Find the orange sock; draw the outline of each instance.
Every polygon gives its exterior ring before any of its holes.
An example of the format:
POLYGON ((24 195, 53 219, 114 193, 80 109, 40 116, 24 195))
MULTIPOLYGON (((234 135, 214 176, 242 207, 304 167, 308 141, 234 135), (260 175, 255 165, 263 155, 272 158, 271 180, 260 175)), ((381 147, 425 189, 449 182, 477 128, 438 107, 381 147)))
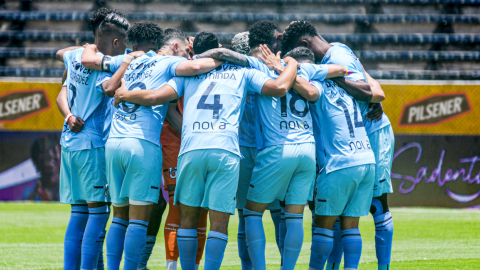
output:
POLYGON ((178 248, 176 237, 177 235, 177 231, 179 227, 180 219, 179 207, 177 205, 173 205, 174 197, 172 191, 169 195, 169 210, 167 218, 165 222, 164 235, 165 239, 166 259, 170 261, 177 261, 179 257, 179 253, 178 248))
POLYGON ((202 211, 197 229, 198 246, 196 258, 196 264, 199 264, 202 258, 205 246, 206 240, 207 219, 208 215, 208 211, 204 209, 202 209, 202 211))

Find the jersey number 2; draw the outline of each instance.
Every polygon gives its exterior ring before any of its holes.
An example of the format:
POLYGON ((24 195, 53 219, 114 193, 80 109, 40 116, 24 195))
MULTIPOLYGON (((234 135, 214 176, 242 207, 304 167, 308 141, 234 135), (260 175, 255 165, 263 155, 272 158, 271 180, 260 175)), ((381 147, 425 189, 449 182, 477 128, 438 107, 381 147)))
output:
POLYGON ((213 110, 213 114, 212 119, 219 119, 219 114, 221 109, 222 111, 224 105, 220 103, 220 95, 218 94, 213 94, 214 100, 213 104, 209 104, 205 103, 209 95, 215 86, 216 86, 217 82, 211 82, 210 84, 205 91, 199 101, 197 105, 197 109, 209 110, 213 110))

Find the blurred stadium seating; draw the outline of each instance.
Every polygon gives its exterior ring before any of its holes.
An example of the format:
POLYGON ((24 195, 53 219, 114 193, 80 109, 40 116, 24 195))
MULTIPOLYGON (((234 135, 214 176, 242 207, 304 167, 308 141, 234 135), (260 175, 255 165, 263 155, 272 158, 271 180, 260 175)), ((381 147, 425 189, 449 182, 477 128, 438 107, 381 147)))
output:
POLYGON ((217 33, 223 45, 227 45, 235 33, 245 31, 256 21, 265 19, 277 22, 280 28, 284 28, 293 20, 308 20, 314 24, 327 41, 345 43, 353 49, 371 75, 380 79, 432 79, 465 80, 480 79, 480 0, 206 0, 117 0, 113 1, 51 0, 24 0, 20 1, 0 0, 0 20, 2 29, 0 33, 0 76, 36 76, 59 77, 63 72, 63 65, 53 58, 57 49, 93 41, 93 35, 88 27, 87 20, 95 9, 102 6, 116 8, 125 13, 131 22, 150 20, 158 22, 162 28, 177 27, 193 35, 198 31, 205 30, 217 33))

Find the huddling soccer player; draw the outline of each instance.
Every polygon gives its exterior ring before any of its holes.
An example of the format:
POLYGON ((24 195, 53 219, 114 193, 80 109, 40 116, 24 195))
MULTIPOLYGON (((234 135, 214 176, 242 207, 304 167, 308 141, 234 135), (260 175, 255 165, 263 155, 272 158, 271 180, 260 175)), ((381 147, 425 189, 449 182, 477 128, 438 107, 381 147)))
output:
MULTIPOLYGON (((64 269, 76 269, 81 257, 81 269, 97 269, 97 260, 101 251, 105 234, 105 227, 109 217, 110 208, 106 203, 110 201, 105 174, 104 125, 108 98, 104 95, 110 88, 118 88, 118 86, 107 85, 107 91, 95 83, 101 72, 97 72, 82 65, 81 56, 85 48, 71 47, 57 52, 57 59, 64 62, 68 73, 67 78, 68 91, 67 96, 70 113, 66 117, 61 139, 62 151, 62 156, 60 180, 60 202, 72 204, 72 213, 65 237, 64 260, 64 269), (84 122, 84 127, 71 132, 70 127, 74 117, 75 121, 84 122)), ((129 26, 128 21, 117 13, 113 12, 105 16, 103 9, 95 13, 91 21, 95 36, 95 42, 98 46, 100 53, 116 55, 124 52, 126 47, 126 32, 129 26), (97 31, 94 27, 101 21, 97 31)))
MULTIPOLYGON (((298 46, 303 46, 312 50, 315 57, 315 62, 325 64, 339 64, 348 68, 349 72, 345 78, 361 83, 368 83, 374 96, 365 99, 365 93, 358 89, 346 87, 342 81, 335 81, 357 100, 359 109, 362 115, 363 121, 358 125, 363 125, 368 136, 376 160, 373 192, 370 210, 374 218, 376 230, 375 240, 378 263, 378 269, 389 269, 391 254, 391 249, 393 233, 393 222, 388 207, 386 194, 392 192, 390 174, 393 155, 394 138, 389 119, 385 114, 381 114, 381 118, 374 121, 369 116, 369 101, 373 101, 374 97, 383 95, 380 84, 366 73, 355 54, 346 46, 340 43, 327 43, 316 31, 313 25, 304 21, 291 23, 284 32, 282 48, 288 50, 298 46)), ((345 242, 345 238, 339 237, 340 231, 338 228, 335 232, 335 246, 328 260, 327 269, 339 269, 342 256, 342 246, 338 243, 345 242)), ((358 267, 357 263, 347 267, 358 267)), ((347 260, 347 250, 343 249, 346 253, 345 260, 347 260)))
MULTIPOLYGON (((118 269, 123 252, 125 252, 124 269, 137 269, 141 260, 141 256, 146 244, 146 237, 152 206, 159 201, 162 156, 160 142, 161 131, 167 110, 167 105, 153 106, 142 106, 135 103, 122 102, 116 106, 116 111, 113 117, 111 130, 106 144, 107 176, 114 209, 114 222, 118 225, 114 231, 110 228, 107 238, 107 262, 110 269, 118 269)), ((116 73, 111 78, 105 77, 105 82, 118 79, 114 76, 122 71, 125 82, 122 87, 132 91, 150 88, 155 89, 169 81, 174 75, 187 76, 202 74, 216 67, 221 63, 212 59, 202 59, 191 61, 181 57, 158 55, 156 51, 158 47, 158 26, 153 23, 145 22, 140 24, 138 31, 134 36, 140 39, 132 40, 135 49, 140 51, 144 50, 148 52, 129 65, 135 56, 129 55, 121 55, 112 58, 96 55, 93 47, 87 47, 82 57, 82 62, 96 69, 101 69, 116 73)))

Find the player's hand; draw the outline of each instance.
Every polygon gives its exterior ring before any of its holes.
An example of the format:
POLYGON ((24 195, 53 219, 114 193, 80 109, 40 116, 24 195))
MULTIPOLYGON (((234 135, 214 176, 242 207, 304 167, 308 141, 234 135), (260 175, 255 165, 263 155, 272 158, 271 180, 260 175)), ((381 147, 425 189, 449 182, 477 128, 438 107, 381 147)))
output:
POLYGON ((71 131, 77 133, 78 133, 83 129, 84 123, 83 119, 79 118, 81 117, 71 116, 68 120, 68 122, 67 122, 69 126, 71 131))
POLYGON ((377 122, 382 118, 383 112, 383 108, 381 104, 382 103, 370 103, 369 105, 369 109, 370 111, 366 114, 366 118, 368 121, 372 121, 373 119, 376 123, 377 122))
POLYGON ((134 59, 139 57, 145 54, 145 52, 143 51, 135 51, 128 54, 128 55, 132 56, 134 59))
POLYGON ((262 55, 258 57, 271 69, 276 71, 279 70, 283 70, 283 66, 281 64, 280 52, 277 53, 277 55, 273 54, 269 48, 265 45, 260 45, 259 48, 262 54, 262 55))
POLYGON ((293 63, 297 65, 298 68, 300 65, 294 58, 290 57, 285 57, 283 60, 284 62, 288 64, 292 63, 293 65, 293 63))
POLYGON ((115 91, 114 102, 114 106, 116 106, 122 102, 122 97, 125 92, 128 92, 128 90, 127 90, 125 81, 122 77, 121 81, 121 85, 120 88, 119 88, 115 91))

